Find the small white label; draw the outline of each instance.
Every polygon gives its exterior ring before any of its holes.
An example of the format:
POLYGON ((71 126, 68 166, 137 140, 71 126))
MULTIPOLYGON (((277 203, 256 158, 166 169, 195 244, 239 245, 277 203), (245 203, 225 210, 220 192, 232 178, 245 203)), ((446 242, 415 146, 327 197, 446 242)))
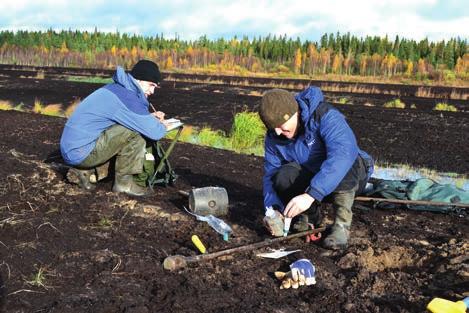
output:
POLYGON ((153 161, 155 160, 154 155, 150 153, 146 153, 145 156, 145 160, 149 161, 153 161))

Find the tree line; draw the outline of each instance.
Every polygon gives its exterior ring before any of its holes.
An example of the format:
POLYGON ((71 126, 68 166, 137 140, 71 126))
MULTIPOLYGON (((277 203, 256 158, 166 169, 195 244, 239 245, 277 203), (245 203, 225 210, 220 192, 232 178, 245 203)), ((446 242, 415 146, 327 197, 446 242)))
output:
POLYGON ((318 42, 272 35, 249 38, 245 36, 241 38, 235 37, 228 39, 221 38, 213 40, 203 36, 196 40, 182 40, 177 37, 170 39, 160 35, 148 37, 117 32, 113 33, 64 30, 59 32, 50 30, 46 31, 0 31, 0 62, 12 64, 112 68, 118 65, 129 66, 142 57, 153 59, 165 69, 205 69, 222 72, 247 73, 278 73, 312 75, 328 74, 374 76, 404 76, 413 78, 448 79, 457 78, 468 79, 469 65, 469 51, 466 39, 456 38, 434 42, 424 39, 419 41, 396 37, 392 39, 387 37, 371 36, 360 38, 349 33, 324 34, 318 42))

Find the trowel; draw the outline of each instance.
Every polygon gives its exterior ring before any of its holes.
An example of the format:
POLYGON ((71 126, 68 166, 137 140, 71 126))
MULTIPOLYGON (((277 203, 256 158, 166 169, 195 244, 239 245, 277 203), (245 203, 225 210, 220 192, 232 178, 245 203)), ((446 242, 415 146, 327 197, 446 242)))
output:
POLYGON ((302 250, 300 249, 287 251, 283 248, 280 249, 271 249, 271 251, 269 252, 260 253, 256 254, 256 256, 266 258, 270 258, 277 259, 288 255, 302 250))

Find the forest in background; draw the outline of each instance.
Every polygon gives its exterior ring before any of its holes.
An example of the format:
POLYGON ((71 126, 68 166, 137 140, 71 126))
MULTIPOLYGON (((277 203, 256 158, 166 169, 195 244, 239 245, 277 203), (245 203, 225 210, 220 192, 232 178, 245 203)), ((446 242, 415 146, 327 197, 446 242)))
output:
POLYGON ((111 69, 119 65, 129 68, 138 60, 144 58, 153 60, 159 64, 162 69, 169 71, 198 71, 222 74, 249 75, 275 75, 295 77, 318 77, 328 75, 362 76, 371 79, 390 78, 451 83, 457 80, 465 84, 469 79, 469 51, 466 39, 456 38, 435 42, 425 39, 418 41, 397 37, 393 39, 378 36, 361 38, 348 34, 324 34, 318 42, 288 38, 284 36, 249 37, 211 40, 205 36, 193 41, 166 38, 162 35, 148 37, 117 32, 113 33, 78 31, 0 31, 0 63, 23 65, 98 68, 111 69))

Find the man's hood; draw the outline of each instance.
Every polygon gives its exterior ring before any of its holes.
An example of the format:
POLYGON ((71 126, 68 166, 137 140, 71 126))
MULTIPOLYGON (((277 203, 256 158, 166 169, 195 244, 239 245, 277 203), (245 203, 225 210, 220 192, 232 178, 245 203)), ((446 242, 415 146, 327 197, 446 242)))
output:
POLYGON ((314 120, 312 115, 320 103, 325 100, 322 92, 319 87, 314 87, 310 86, 303 91, 297 94, 295 98, 299 105, 301 113, 300 117, 303 122, 306 128, 310 121, 314 120))
POLYGON ((113 76, 113 79, 115 83, 120 85, 127 89, 132 91, 136 93, 138 97, 143 98, 145 99, 145 95, 143 91, 138 83, 129 73, 125 72, 123 68, 120 66, 118 66, 113 76))

